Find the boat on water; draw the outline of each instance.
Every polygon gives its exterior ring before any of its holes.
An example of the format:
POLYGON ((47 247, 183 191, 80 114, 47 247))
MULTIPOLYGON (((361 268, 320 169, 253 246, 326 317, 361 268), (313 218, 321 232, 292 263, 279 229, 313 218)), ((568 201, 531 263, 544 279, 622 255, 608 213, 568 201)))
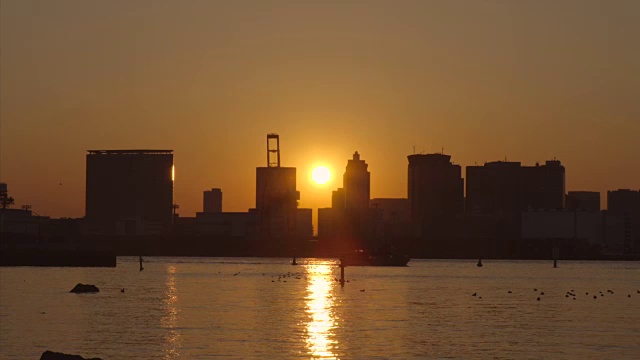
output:
POLYGON ((382 252, 369 252, 362 250, 358 250, 351 253, 345 254, 340 257, 341 264, 345 266, 406 266, 410 260, 409 256, 388 251, 382 252))

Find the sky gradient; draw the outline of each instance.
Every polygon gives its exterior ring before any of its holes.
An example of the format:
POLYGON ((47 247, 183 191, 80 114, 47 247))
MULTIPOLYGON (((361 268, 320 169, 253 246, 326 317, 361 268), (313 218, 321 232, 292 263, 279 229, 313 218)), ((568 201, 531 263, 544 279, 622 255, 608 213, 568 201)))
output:
POLYGON ((609 189, 640 187, 640 1, 265 1, 68 1, 0 0, 0 181, 7 183, 17 205, 31 204, 35 213, 57 217, 83 217, 86 149, 173 149, 176 172, 174 197, 182 216, 192 216, 202 208, 202 190, 222 187, 225 211, 243 211, 255 205, 255 166, 266 166, 266 134, 273 131, 281 135, 282 165, 297 167, 301 207, 330 207, 331 190, 341 186, 345 165, 356 149, 370 166, 372 197, 407 197, 407 156, 413 152, 446 152, 462 167, 506 158, 529 165, 556 157, 565 165, 567 190, 592 190, 604 192, 609 189), (314 164, 327 165, 333 172, 333 180, 321 187, 311 182, 310 173, 314 164))

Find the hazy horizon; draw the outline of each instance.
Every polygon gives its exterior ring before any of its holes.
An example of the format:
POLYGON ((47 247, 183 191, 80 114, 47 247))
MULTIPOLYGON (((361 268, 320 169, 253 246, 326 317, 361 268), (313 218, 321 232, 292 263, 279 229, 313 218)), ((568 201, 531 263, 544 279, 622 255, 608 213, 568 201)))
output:
POLYGON ((174 195, 181 216, 191 216, 202 208, 202 191, 221 187, 224 211, 242 211, 255 206, 255 167, 266 166, 266 133, 279 133, 283 166, 297 167, 301 208, 330 207, 332 190, 342 186, 342 172, 356 149, 370 166, 372 197, 407 197, 407 154, 443 151, 464 167, 504 159, 530 165, 557 157, 566 168, 566 189, 600 191, 604 208, 607 189, 640 188, 640 103, 637 96, 640 83, 640 2, 636 1, 399 1, 251 1, 229 2, 33 1, 1 0, 0 5, 0 181, 7 183, 17 206, 30 203, 37 214, 58 217, 84 216, 85 156, 88 149, 173 149, 176 172, 174 195), (332 179, 322 187, 311 182, 309 174, 314 165, 326 165, 332 172, 332 179))

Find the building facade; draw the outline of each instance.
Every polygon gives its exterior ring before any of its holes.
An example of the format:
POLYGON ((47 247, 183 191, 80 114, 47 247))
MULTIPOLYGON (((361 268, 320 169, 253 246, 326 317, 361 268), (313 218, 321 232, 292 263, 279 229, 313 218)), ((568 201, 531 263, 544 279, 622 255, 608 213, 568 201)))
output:
POLYGON ((628 213, 633 212, 637 213, 640 212, 640 190, 618 189, 619 190, 609 191, 607 193, 608 211, 614 213, 628 213))
POLYGON ((600 203, 600 193, 592 191, 569 191, 566 196, 565 207, 571 210, 581 210, 600 211, 601 208, 600 203))
POLYGON ((356 151, 354 154, 352 159, 348 160, 345 172, 343 176, 343 182, 345 205, 345 209, 366 209, 369 207, 370 191, 370 173, 368 170, 368 165, 365 161, 360 159, 360 154, 356 151))
POLYGON ((221 189, 217 188, 212 188, 214 189, 203 191, 203 212, 208 213, 217 213, 222 212, 222 193, 221 189))
POLYGON ((530 209, 564 209, 565 197, 565 169, 558 160, 550 160, 543 165, 527 166, 522 166, 520 162, 507 162, 499 161, 487 163, 483 166, 467 166, 466 171, 466 211, 473 213, 494 214, 503 213, 501 214, 515 213, 530 209))
POLYGON ((172 224, 173 186, 173 157, 172 150, 89 150, 86 159, 86 199, 85 216, 88 222, 94 225, 99 225, 107 234, 115 231, 115 223, 123 221, 135 221, 154 222, 166 226, 172 224))
POLYGON ((296 168, 290 167, 258 167, 256 170, 256 210, 270 210, 275 211, 296 209, 300 197, 299 193, 296 189, 296 168))
POLYGON ((453 216, 464 211, 464 181, 461 175, 461 167, 452 163, 450 155, 440 154, 414 154, 408 156, 409 163, 408 168, 408 197, 412 221, 419 223, 433 217, 453 216))

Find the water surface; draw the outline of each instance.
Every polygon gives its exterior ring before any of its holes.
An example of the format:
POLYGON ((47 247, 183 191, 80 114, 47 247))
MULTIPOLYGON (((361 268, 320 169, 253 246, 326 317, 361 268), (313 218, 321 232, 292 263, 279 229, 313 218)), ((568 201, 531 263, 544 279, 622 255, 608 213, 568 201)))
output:
POLYGON ((301 266, 291 266, 288 259, 238 258, 148 258, 143 272, 138 271, 137 258, 119 258, 117 268, 60 268, 10 267, 0 268, 0 359, 36 359, 46 349, 107 359, 248 358, 330 358, 353 359, 392 358, 638 358, 640 346, 640 262, 562 262, 556 270, 549 261, 484 261, 485 267, 477 268, 474 261, 413 260, 406 268, 346 267, 347 284, 342 288, 336 280, 340 272, 334 260, 301 259, 301 266), (96 284, 102 291, 97 294, 69 294, 69 290, 78 282, 96 284), (567 291, 574 291, 576 299, 566 296, 567 291))

